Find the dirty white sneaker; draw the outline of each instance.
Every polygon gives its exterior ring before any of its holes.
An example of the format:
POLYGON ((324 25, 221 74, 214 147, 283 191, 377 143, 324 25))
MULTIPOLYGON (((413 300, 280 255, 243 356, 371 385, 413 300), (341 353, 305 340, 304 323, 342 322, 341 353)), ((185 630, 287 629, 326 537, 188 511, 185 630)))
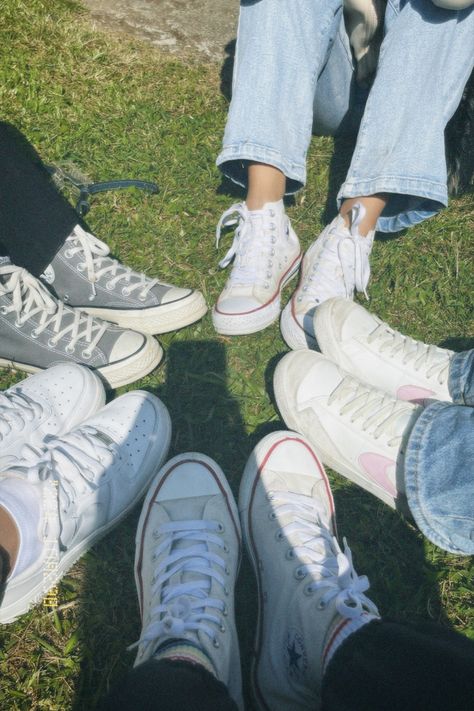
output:
POLYGON ((48 435, 59 436, 69 431, 97 412, 105 403, 105 392, 101 380, 89 369, 73 363, 62 363, 27 378, 16 385, 0 393, 0 470, 12 465, 21 457, 22 448, 26 444, 36 447, 40 446, 48 435))
POLYGON ((110 250, 107 244, 77 225, 42 276, 43 280, 58 298, 69 305, 79 308, 95 316, 142 333, 158 334, 179 329, 201 319, 208 310, 203 296, 199 291, 174 286, 134 271, 110 256, 110 250))
POLYGON ((399 399, 422 404, 432 399, 452 401, 448 387, 449 365, 454 352, 417 341, 394 330, 390 326, 358 304, 346 299, 336 298, 327 301, 317 309, 314 326, 320 348, 324 355, 339 365, 350 374, 382 390, 399 399))
POLYGON ((8 263, 0 263, 0 367, 11 367, 31 373, 47 368, 59 362, 74 362, 86 365, 95 371, 109 387, 115 388, 133 382, 146 375, 158 365, 162 358, 163 352, 158 342, 150 336, 126 329, 94 317, 78 309, 67 306, 52 295, 39 280, 25 270, 8 263))
POLYGON ((369 257, 372 247, 375 232, 371 231, 363 238, 359 233, 359 225, 365 214, 365 208, 358 202, 351 210, 350 217, 351 227, 347 228, 343 218, 338 216, 326 227, 318 238, 305 253, 302 263, 300 281, 292 297, 283 311, 281 318, 281 332, 286 343, 294 350, 318 347, 314 329, 313 319, 317 307, 329 298, 340 296, 352 299, 355 291, 366 293, 370 272, 369 257))
POLYGON ((251 681, 255 706, 260 711, 304 711, 319 708, 321 684, 325 668, 341 643, 351 634, 378 616, 377 608, 364 594, 369 587, 367 577, 356 575, 347 543, 342 553, 336 538, 334 503, 326 474, 310 443, 302 437, 292 432, 277 432, 269 435, 259 442, 248 460, 241 483, 239 501, 244 540, 257 578, 259 603, 257 631, 251 681))
POLYGON ((240 557, 241 534, 237 507, 223 472, 213 460, 203 454, 185 453, 175 457, 165 464, 150 486, 140 517, 136 538, 135 577, 142 620, 142 629, 139 641, 135 667, 166 649, 171 656, 173 648, 181 659, 191 655, 192 660, 207 666, 229 689, 231 695, 242 709, 242 698, 240 660, 234 613, 234 589, 240 557))
POLYGON ((325 464, 373 494, 394 508, 407 509, 404 483, 403 460, 406 441, 414 423, 423 408, 399 400, 350 376, 335 364, 317 352, 297 351, 286 355, 277 366, 274 378, 274 391, 279 410, 287 426, 308 437, 325 464))
POLYGON ((15 517, 15 497, 18 491, 26 489, 22 497, 37 501, 38 516, 35 534, 23 551, 22 542, 14 568, 0 592, 0 623, 11 622, 40 600, 65 574, 78 558, 114 526, 135 506, 166 457, 171 437, 171 422, 166 407, 152 394, 141 391, 134 391, 119 397, 70 433, 51 439, 38 450, 27 446, 23 450, 24 458, 15 466, 3 472, 0 477, 1 504, 15 517), (31 560, 31 549, 38 553, 31 560))
POLYGON ((297 272, 301 259, 301 252, 298 239, 284 211, 283 201, 268 203, 261 210, 249 211, 244 203, 234 205, 223 213, 217 227, 217 245, 219 241, 222 227, 237 224, 232 246, 218 266, 224 268, 233 261, 232 271, 224 289, 220 295, 212 313, 213 324, 218 333, 230 335, 249 334, 263 329, 278 318, 280 311, 280 298, 283 287, 297 272))

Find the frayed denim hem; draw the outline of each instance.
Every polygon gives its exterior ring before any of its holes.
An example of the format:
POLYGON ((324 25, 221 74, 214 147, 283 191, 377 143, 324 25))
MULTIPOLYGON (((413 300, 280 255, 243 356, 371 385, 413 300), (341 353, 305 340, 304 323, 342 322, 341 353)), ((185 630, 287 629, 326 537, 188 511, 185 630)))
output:
POLYGON ((248 142, 224 146, 216 161, 216 165, 226 177, 246 189, 248 183, 247 176, 247 165, 249 161, 269 164, 281 170, 287 178, 286 191, 287 195, 293 194, 303 187, 306 181, 306 168, 304 164, 299 164, 289 160, 278 151, 271 148, 248 142))

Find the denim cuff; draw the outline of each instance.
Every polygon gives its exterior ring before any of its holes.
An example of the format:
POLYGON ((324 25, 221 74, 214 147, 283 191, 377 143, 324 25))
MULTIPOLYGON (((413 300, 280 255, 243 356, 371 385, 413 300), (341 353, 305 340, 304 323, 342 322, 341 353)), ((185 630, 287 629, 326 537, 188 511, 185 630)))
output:
POLYGON ((419 416, 408 439, 404 465, 405 489, 410 510, 420 530, 430 541, 451 554, 474 555, 474 480, 471 467, 474 454, 471 434, 473 430, 474 410, 439 400, 431 404, 419 416))
POLYGON ((263 163, 276 167, 283 172, 287 179, 286 186, 286 195, 293 194, 303 187, 306 181, 306 167, 304 163, 300 164, 290 160, 277 150, 264 146, 245 141, 241 143, 224 146, 216 161, 216 165, 226 177, 242 187, 247 187, 247 161, 263 163))
POLYGON ((470 350, 459 353, 455 353, 451 360, 450 365, 448 383, 448 388, 454 403, 466 405, 474 407, 474 350, 470 350))

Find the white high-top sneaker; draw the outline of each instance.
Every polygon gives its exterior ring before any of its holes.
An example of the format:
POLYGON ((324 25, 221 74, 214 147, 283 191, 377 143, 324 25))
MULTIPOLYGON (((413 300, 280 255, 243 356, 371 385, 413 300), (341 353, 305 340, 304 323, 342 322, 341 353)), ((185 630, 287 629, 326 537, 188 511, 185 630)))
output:
POLYGON ((343 218, 339 215, 326 227, 318 238, 305 253, 302 263, 300 280, 296 290, 282 313, 281 320, 281 332, 286 343, 294 350, 318 347, 314 329, 313 320, 317 307, 329 298, 340 296, 352 299, 355 291, 366 293, 370 272, 369 256, 372 248, 375 231, 371 231, 364 237, 359 234, 359 225, 365 214, 365 208, 358 202, 352 209, 350 215, 351 227, 347 228, 343 218))
POLYGON ((97 412, 105 403, 105 392, 101 380, 88 368, 72 363, 62 363, 27 378, 16 385, 0 393, 0 470, 12 465, 20 458, 23 445, 28 444, 38 448, 47 435, 59 436, 69 431, 97 412))
POLYGON ((17 497, 30 501, 31 509, 35 511, 35 524, 19 530, 20 548, 16 562, 0 594, 0 623, 10 622, 41 600, 79 558, 131 510, 147 490, 149 483, 166 457, 171 437, 171 423, 167 409, 161 401, 149 392, 133 391, 119 397, 71 432, 58 438, 51 438, 39 451, 25 445, 23 459, 0 475, 0 501, 16 522, 15 513, 22 509, 17 497))
POLYGON ((326 301, 316 312, 314 326, 321 351, 350 374, 388 393, 398 399, 424 404, 426 400, 435 399, 451 401, 448 386, 449 366, 453 352, 417 341, 396 331, 376 316, 370 313, 360 305, 346 299, 337 298, 326 301))
POLYGON ((193 660, 202 660, 227 687, 241 709, 242 697, 240 659, 234 612, 234 589, 240 558, 241 535, 238 512, 231 490, 221 469, 213 460, 203 454, 185 453, 175 457, 165 464, 152 483, 143 506, 136 537, 135 577, 142 620, 142 629, 139 641, 135 667, 170 646, 181 650, 180 659, 191 653, 193 660))
POLYGON ((244 540, 257 578, 259 600, 257 633, 251 680, 255 706, 260 711, 306 711, 319 708, 321 684, 325 668, 341 643, 352 633, 378 616, 377 608, 363 593, 370 587, 367 578, 356 575, 347 543, 342 553, 336 538, 334 503, 326 474, 310 443, 294 432, 277 432, 269 435, 259 442, 248 460, 241 483, 239 501, 244 540))
POLYGON ((274 391, 279 410, 287 426, 308 437, 325 464, 373 494, 392 507, 407 511, 404 482, 403 459, 406 441, 414 423, 423 408, 399 400, 350 376, 335 364, 317 352, 297 351, 286 355, 277 366, 274 377, 274 391))
POLYGON ((217 244, 219 243, 222 227, 237 224, 232 246, 219 264, 222 269, 233 261, 232 271, 224 289, 220 295, 212 313, 213 324, 218 333, 230 335, 249 334, 263 329, 278 318, 280 311, 280 298, 283 287, 297 272, 301 259, 301 252, 298 239, 284 211, 283 201, 267 203, 262 210, 249 211, 245 204, 236 204, 223 213, 217 227, 217 244))

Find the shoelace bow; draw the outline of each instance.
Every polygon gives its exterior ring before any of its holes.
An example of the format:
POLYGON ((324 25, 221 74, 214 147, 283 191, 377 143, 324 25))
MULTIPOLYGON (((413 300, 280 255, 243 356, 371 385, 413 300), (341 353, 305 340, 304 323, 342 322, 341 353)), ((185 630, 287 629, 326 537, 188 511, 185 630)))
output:
POLYGON ((50 481, 55 485, 44 492, 45 497, 50 496, 48 511, 52 514, 58 512, 58 495, 59 497, 59 518, 62 514, 67 515, 62 522, 62 529, 69 524, 67 513, 81 495, 79 488, 86 486, 92 490, 98 488, 100 478, 104 471, 111 466, 117 454, 116 444, 106 444, 97 437, 97 429, 85 424, 80 430, 64 435, 60 439, 52 438, 46 441, 42 447, 37 449, 26 444, 21 452, 21 460, 13 467, 21 475, 33 483, 50 481))
POLYGON ((340 230, 340 226, 336 225, 328 232, 322 254, 323 258, 329 263, 329 269, 322 269, 316 278, 314 273, 320 264, 318 259, 310 271, 306 274, 302 290, 307 293, 307 297, 317 303, 321 301, 321 293, 334 297, 334 284, 333 271, 340 271, 344 284, 344 293, 339 294, 348 298, 352 298, 353 290, 363 293, 368 300, 367 286, 370 278, 370 267, 369 256, 373 240, 370 235, 363 237, 359 234, 358 227, 365 213, 361 206, 354 206, 352 210, 351 227, 340 230))
POLYGON ((156 566, 152 583, 152 595, 158 597, 158 604, 151 609, 151 621, 138 641, 129 647, 132 649, 143 643, 154 642, 163 636, 182 637, 188 632, 202 632, 210 638, 215 646, 218 646, 215 630, 209 623, 216 625, 223 631, 222 616, 226 614, 226 607, 223 600, 209 597, 212 580, 216 581, 227 594, 225 580, 226 566, 222 557, 208 550, 208 543, 226 549, 219 532, 223 530, 219 522, 198 520, 196 521, 174 521, 162 524, 154 533, 154 538, 161 541, 156 548, 153 555, 153 561, 159 560, 165 551, 171 551, 156 566), (179 576, 180 583, 171 579, 179 576), (187 546, 182 546, 183 543, 191 543, 187 546), (189 576, 197 579, 184 579, 189 576))
POLYGON ((106 244, 93 235, 86 231, 78 224, 67 240, 66 256, 72 257, 76 254, 81 254, 83 261, 78 266, 86 270, 87 277, 91 284, 92 291, 91 300, 96 296, 95 283, 105 276, 109 276, 105 288, 112 289, 123 279, 127 285, 123 288, 124 295, 129 295, 134 291, 140 289, 139 299, 144 301, 152 288, 161 282, 157 279, 148 278, 145 274, 134 272, 130 267, 126 267, 116 260, 110 257, 110 249, 106 244))
POLYGON ((372 389, 347 375, 334 390, 328 398, 328 405, 339 404, 339 415, 344 416, 351 413, 350 422, 354 423, 362 419, 362 431, 369 431, 376 440, 383 435, 390 437, 387 442, 388 446, 396 446, 401 442, 402 434, 394 435, 392 428, 403 414, 411 414, 413 406, 401 401, 395 401, 388 395, 384 395, 376 389, 372 389))
POLYGON ((41 404, 35 401, 29 396, 17 390, 13 392, 6 391, 0 394, 0 441, 14 429, 23 430, 27 422, 33 421, 36 417, 40 416, 43 410, 41 404))
POLYGON ((223 213, 216 227, 216 248, 218 248, 223 228, 237 225, 231 247, 219 264, 219 268, 225 268, 234 260, 233 268, 228 280, 234 285, 251 285, 264 283, 265 288, 268 288, 268 281, 272 276, 271 269, 273 265, 272 258, 275 253, 274 245, 276 241, 276 237, 272 233, 277 226, 270 219, 275 216, 270 212, 258 218, 261 222, 262 234, 269 237, 269 245, 264 245, 265 253, 262 249, 262 241, 252 238, 252 226, 248 208, 242 203, 236 203, 223 213))
POLYGON ((321 521, 321 511, 316 501, 310 497, 285 491, 268 492, 274 507, 275 518, 282 519, 289 515, 292 522, 282 526, 280 536, 291 542, 297 540, 299 544, 291 546, 292 558, 303 561, 296 569, 295 574, 300 581, 307 576, 314 578, 305 586, 306 593, 324 591, 318 602, 318 607, 323 610, 333 599, 338 613, 349 619, 357 617, 365 610, 378 615, 377 608, 371 600, 363 594, 371 587, 367 576, 358 576, 354 569, 351 552, 344 537, 344 551, 342 551, 336 538, 321 521))
POLYGON ((386 323, 381 323, 368 337, 368 342, 380 341, 379 351, 383 353, 387 351, 390 356, 400 355, 404 365, 411 363, 417 372, 423 370, 427 378, 437 376, 438 382, 442 386, 447 380, 449 371, 450 353, 435 346, 418 342, 392 329, 386 323))
POLYGON ((61 301, 55 301, 44 286, 34 277, 25 270, 10 266, 0 267, 0 275, 11 275, 4 285, 0 283, 0 294, 11 295, 12 302, 10 306, 1 306, 0 311, 5 314, 12 312, 16 314, 15 326, 20 327, 36 315, 40 316, 39 323, 31 333, 32 338, 38 337, 46 328, 51 327, 55 334, 48 342, 51 347, 56 346, 59 340, 67 336, 70 342, 66 348, 66 352, 72 352, 78 341, 83 339, 88 343, 88 347, 83 354, 90 356, 107 328, 107 324, 79 310, 66 307, 61 301), (68 325, 64 327, 62 322, 66 317, 69 321, 68 325))

